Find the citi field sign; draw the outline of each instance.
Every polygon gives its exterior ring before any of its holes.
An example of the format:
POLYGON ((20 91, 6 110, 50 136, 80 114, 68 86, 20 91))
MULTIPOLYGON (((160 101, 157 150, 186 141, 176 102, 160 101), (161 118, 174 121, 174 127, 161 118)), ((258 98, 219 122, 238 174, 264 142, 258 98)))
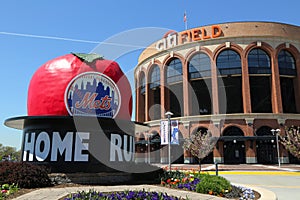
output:
POLYGON ((5 126, 23 130, 22 155, 22 161, 43 164, 50 166, 52 172, 102 172, 115 170, 122 171, 126 170, 126 164, 134 162, 134 154, 135 150, 134 135, 137 129, 142 130, 148 129, 144 125, 130 121, 132 110, 132 102, 131 89, 128 80, 116 62, 104 59, 100 56, 96 54, 68 54, 49 61, 43 65, 36 71, 29 84, 27 104, 28 116, 10 118, 5 121, 5 126))
POLYGON ((159 51, 161 51, 184 44, 197 41, 217 38, 222 36, 222 30, 220 26, 218 25, 211 25, 213 26, 205 27, 195 28, 188 30, 183 31, 178 33, 174 31, 170 31, 166 33, 162 39, 157 42, 156 41, 155 48, 159 51))

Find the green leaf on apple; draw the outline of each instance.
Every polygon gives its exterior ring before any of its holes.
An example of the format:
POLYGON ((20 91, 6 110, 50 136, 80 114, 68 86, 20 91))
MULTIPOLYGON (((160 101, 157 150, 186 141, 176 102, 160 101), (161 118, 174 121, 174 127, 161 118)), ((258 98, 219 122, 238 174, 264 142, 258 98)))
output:
POLYGON ((89 63, 91 63, 96 60, 104 60, 104 57, 101 55, 94 53, 89 54, 83 53, 71 53, 83 61, 89 63))

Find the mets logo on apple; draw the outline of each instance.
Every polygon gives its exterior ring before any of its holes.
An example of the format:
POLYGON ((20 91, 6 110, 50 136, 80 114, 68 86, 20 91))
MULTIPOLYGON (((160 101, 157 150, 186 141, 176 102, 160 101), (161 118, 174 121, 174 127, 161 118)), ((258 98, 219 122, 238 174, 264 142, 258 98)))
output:
POLYGON ((65 101, 66 107, 68 111, 71 116, 92 116, 110 118, 114 118, 117 114, 120 108, 121 103, 121 99, 120 92, 117 86, 111 78, 104 74, 97 72, 85 72, 74 77, 68 85, 65 92, 65 101))

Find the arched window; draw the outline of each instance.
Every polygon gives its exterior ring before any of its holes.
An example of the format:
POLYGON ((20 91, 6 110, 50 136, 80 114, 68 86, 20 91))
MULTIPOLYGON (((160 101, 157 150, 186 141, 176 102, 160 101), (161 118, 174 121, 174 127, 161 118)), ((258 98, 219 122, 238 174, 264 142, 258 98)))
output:
POLYGON ((254 48, 249 52, 248 57, 248 66, 249 74, 253 75, 249 77, 250 87, 251 101, 252 113, 272 113, 271 82, 271 67, 269 55, 263 50, 259 48, 254 48), (255 74, 260 74, 259 76, 255 76, 255 74))
POLYGON ((150 89, 152 89, 160 86, 160 69, 158 65, 154 65, 151 71, 150 76, 150 89))
POLYGON ((197 53, 191 58, 188 64, 189 76, 190 84, 192 88, 193 91, 190 91, 190 99, 192 100, 191 107, 191 115, 204 115, 211 114, 211 109, 212 111, 211 104, 212 106, 211 99, 211 64, 210 58, 205 54, 203 53, 197 53))
POLYGON ((241 86, 242 84, 241 71, 242 73, 241 64, 241 59, 239 54, 233 50, 227 49, 229 50, 224 50, 218 55, 217 59, 217 63, 218 73, 222 75, 239 75, 237 76, 224 76, 218 77, 219 110, 219 113, 243 113, 243 109, 242 90, 241 86))
POLYGON ((149 87, 150 89, 148 93, 149 101, 149 118, 152 120, 156 120, 161 118, 161 104, 160 99, 161 101, 160 86, 160 70, 159 66, 155 64, 152 68, 149 75, 150 80, 149 83, 149 87))
POLYGON ((171 60, 168 65, 167 70, 167 82, 168 84, 175 83, 181 81, 182 81, 182 74, 183 76, 182 69, 182 64, 180 60, 181 59, 176 58, 172 60, 171 60))
POLYGON ((278 61, 279 71, 280 75, 296 75, 295 59, 294 58, 291 53, 290 53, 286 50, 281 50, 278 55, 278 61))
POLYGON ((224 50, 218 55, 216 64, 220 74, 223 75, 241 74, 241 59, 239 54, 233 50, 224 50))
POLYGON ((263 126, 261 127, 257 130, 255 134, 258 136, 272 136, 272 134, 271 129, 273 129, 267 126, 263 126))
POLYGON ((182 64, 180 60, 181 59, 175 58, 168 63, 167 68, 167 78, 166 76, 167 81, 169 96, 169 100, 168 98, 169 103, 169 107, 170 111, 174 114, 173 117, 178 117, 182 116, 183 110, 183 96, 182 77, 182 64))
POLYGON ((296 104, 295 94, 294 83, 297 75, 296 68, 295 60, 291 53, 286 50, 281 50, 278 55, 278 63, 279 71, 280 75, 284 75, 285 76, 280 76, 280 82, 281 92, 282 102, 283 112, 286 113, 297 113, 296 104))
POLYGON ((232 136, 244 136, 244 135, 243 131, 239 128, 234 126, 229 126, 231 127, 227 127, 223 132, 223 137, 232 136))
POLYGON ((251 50, 248 55, 248 62, 249 74, 271 74, 271 69, 270 58, 267 53, 263 50, 259 48, 255 48, 251 50))
POLYGON ((195 79, 205 77, 210 77, 211 75, 211 64, 210 59, 206 54, 202 53, 197 53, 191 58, 188 64, 189 74, 189 79, 195 79))

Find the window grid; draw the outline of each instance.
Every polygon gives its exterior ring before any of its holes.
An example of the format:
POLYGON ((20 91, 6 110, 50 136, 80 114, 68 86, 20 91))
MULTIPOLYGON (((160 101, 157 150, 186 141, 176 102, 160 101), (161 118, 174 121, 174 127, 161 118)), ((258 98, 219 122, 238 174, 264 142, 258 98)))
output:
POLYGON ((296 75, 295 59, 294 58, 292 55, 292 54, 285 50, 283 50, 279 52, 278 57, 278 61, 279 71, 280 75, 296 75))
POLYGON ((168 84, 171 83, 182 81, 182 77, 183 73, 182 72, 182 64, 180 60, 176 58, 172 60, 169 64, 167 68, 167 82, 168 84))
POLYGON ((152 89, 160 86, 160 69, 158 65, 155 65, 152 69, 150 79, 150 89, 152 89))
POLYGON ((248 62, 249 74, 271 74, 271 70, 270 59, 268 55, 264 50, 257 48, 255 48, 250 51, 248 55, 248 62))
POLYGON ((145 94, 145 76, 143 72, 140 79, 140 92, 141 94, 145 94))
POLYGON ((216 64, 220 74, 223 75, 240 74, 242 73, 241 66, 241 60, 240 55, 236 52, 232 50, 224 50, 218 55, 216 64))
POLYGON ((199 54, 194 55, 189 62, 189 79, 193 79, 205 77, 210 77, 211 75, 211 64, 210 59, 206 54, 202 53, 197 53, 199 54))

